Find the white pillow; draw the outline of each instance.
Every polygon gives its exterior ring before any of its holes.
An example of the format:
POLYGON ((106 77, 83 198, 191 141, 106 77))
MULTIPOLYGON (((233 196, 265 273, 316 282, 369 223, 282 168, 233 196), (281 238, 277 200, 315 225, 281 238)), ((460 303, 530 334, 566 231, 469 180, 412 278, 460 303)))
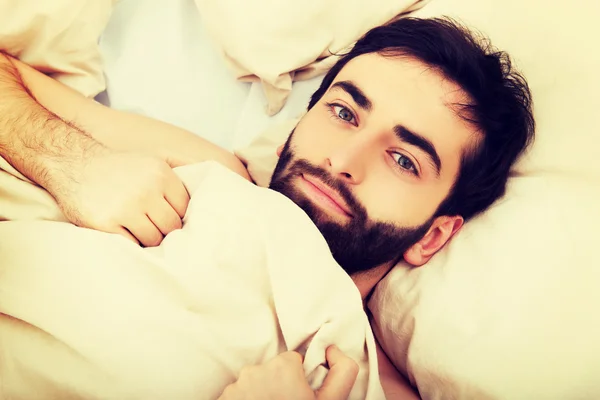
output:
POLYGON ((591 399, 600 396, 600 382, 597 378, 600 367, 600 315, 596 309, 600 301, 600 269, 595 249, 597 238, 595 234, 600 218, 598 202, 599 189, 588 182, 571 177, 526 176, 512 179, 507 197, 482 216, 470 222, 442 253, 420 268, 398 265, 378 286, 368 304, 373 316, 373 329, 383 349, 400 371, 406 374, 424 399, 591 399))
POLYGON ((91 0, 56 0, 48 1, 26 0, 0 2, 0 49, 45 73, 87 96, 94 96, 103 90, 105 86, 100 53, 97 43, 111 13, 113 4, 118 0, 95 1, 91 0))
POLYGON ((590 399, 600 397, 600 314, 596 309, 600 301, 600 265, 596 250, 600 217, 600 165, 596 160, 600 139, 596 121, 600 100, 592 88, 599 88, 600 57, 593 42, 600 34, 597 21, 597 2, 581 0, 577 3, 509 0, 501 2, 476 0, 438 0, 416 14, 422 16, 452 15, 488 34, 496 46, 508 51, 529 80, 534 96, 537 135, 533 150, 517 166, 505 197, 483 215, 468 223, 452 243, 425 266, 415 269, 400 264, 379 284, 369 303, 376 336, 396 366, 407 375, 425 399, 467 399, 478 398, 527 399, 590 399))
POLYGON ((385 23, 398 15, 418 9, 430 0, 347 0, 342 3, 317 0, 304 0, 301 5, 295 0, 221 0, 217 1, 195 0, 207 30, 218 45, 236 77, 246 80, 261 80, 268 102, 267 113, 272 116, 281 110, 292 87, 292 81, 312 78, 326 71, 337 59, 330 55, 345 49, 372 27, 385 23))

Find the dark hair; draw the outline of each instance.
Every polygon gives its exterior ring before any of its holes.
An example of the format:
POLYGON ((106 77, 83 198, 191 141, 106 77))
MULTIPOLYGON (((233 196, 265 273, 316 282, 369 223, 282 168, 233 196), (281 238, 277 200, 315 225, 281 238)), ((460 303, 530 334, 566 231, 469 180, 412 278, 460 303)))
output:
POLYGON ((509 56, 491 46, 488 40, 477 36, 453 20, 446 18, 425 19, 411 18, 400 18, 390 23, 373 29, 364 35, 349 52, 343 55, 325 76, 319 88, 312 96, 308 108, 312 108, 326 92, 341 69, 352 59, 363 54, 376 53, 388 57, 408 56, 440 71, 446 79, 453 81, 463 89, 470 99, 469 104, 456 104, 457 113, 476 127, 483 134, 476 146, 464 152, 458 177, 449 194, 437 209, 434 216, 447 215, 460 215, 466 220, 486 209, 505 193, 506 184, 512 165, 533 140, 535 123, 533 118, 531 93, 524 77, 512 68, 509 56))

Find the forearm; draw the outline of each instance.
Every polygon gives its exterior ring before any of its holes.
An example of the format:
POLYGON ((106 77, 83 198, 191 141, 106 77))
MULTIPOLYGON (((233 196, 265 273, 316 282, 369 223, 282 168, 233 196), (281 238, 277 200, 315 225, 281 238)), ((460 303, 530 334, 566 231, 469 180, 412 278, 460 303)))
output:
POLYGON ((33 97, 24 83, 19 69, 15 60, 0 52, 0 155, 18 170, 33 181, 48 189, 55 186, 57 179, 57 171, 69 171, 69 163, 82 159, 87 152, 93 151, 102 146, 95 140, 73 125, 65 121, 38 103, 33 97))
POLYGON ((217 161, 245 178, 250 179, 247 170, 238 158, 232 153, 188 131, 160 121, 140 115, 120 111, 108 108, 98 103, 90 101, 74 121, 82 127, 95 138, 107 146, 114 149, 140 152, 159 157, 163 159, 173 167, 209 160, 217 161))
POLYGON ((248 174, 242 163, 231 153, 183 129, 143 116, 111 109, 83 96, 58 82, 19 62, 19 69, 25 82, 38 102, 65 120, 71 121, 97 141, 114 150, 133 151, 155 156, 162 158, 172 166, 178 166, 208 160, 214 160, 219 162, 248 179, 248 174))

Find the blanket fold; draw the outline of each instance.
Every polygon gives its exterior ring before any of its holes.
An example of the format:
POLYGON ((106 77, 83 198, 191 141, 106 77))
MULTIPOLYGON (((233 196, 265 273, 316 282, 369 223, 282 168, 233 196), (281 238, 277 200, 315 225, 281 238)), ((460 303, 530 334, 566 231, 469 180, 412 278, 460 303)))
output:
POLYGON ((272 116, 281 110, 292 88, 292 81, 306 80, 325 73, 335 62, 338 54, 350 49, 357 40, 370 29, 388 22, 398 17, 422 8, 430 0, 379 0, 375 2, 366 0, 348 0, 342 3, 317 0, 306 0, 300 5, 297 1, 237 0, 195 0, 204 24, 221 51, 236 78, 245 81, 261 81, 267 100, 267 113, 272 116))

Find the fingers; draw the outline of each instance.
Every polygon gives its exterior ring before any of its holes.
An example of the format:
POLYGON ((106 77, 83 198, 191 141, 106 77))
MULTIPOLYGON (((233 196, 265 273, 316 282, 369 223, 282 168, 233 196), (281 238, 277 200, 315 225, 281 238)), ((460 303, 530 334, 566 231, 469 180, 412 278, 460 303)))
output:
POLYGON ((151 247, 158 246, 167 234, 182 227, 182 218, 185 214, 189 201, 189 196, 183 184, 175 174, 169 181, 165 188, 165 193, 163 197, 153 201, 146 214, 139 214, 135 217, 131 218, 124 224, 122 229, 116 232, 146 247, 151 247))
POLYGON ((182 227, 182 219, 186 212, 189 201, 189 195, 184 185, 177 175, 169 168, 163 186, 164 190, 162 198, 157 197, 147 209, 146 215, 141 216, 132 220, 125 226, 139 241, 143 246, 150 247, 158 246, 166 235, 173 231, 182 227))
POLYGON ((166 235, 173 231, 182 227, 182 219, 186 212, 189 201, 189 195, 184 185, 177 175, 170 169, 170 173, 164 185, 164 196, 156 201, 148 209, 146 214, 133 219, 124 225, 143 246, 148 247, 158 246, 166 235))
POLYGON ((340 350, 336 346, 332 345, 326 350, 326 356, 330 369, 320 389, 317 390, 316 397, 319 400, 340 400, 348 398, 353 387, 359 371, 358 365, 355 361, 348 357, 340 350))
POLYGON ((278 399, 301 400, 314 399, 314 394, 306 379, 303 364, 303 357, 297 352, 289 351, 278 355, 264 364, 244 367, 239 374, 238 380, 225 388, 218 400, 273 400, 278 399))
POLYGON ((147 214, 148 217, 154 225, 158 228, 161 233, 165 236, 171 232, 182 227, 182 221, 176 210, 171 205, 165 198, 158 200, 152 208, 147 214))
POLYGON ((163 234, 146 215, 141 215, 132 219, 126 224, 124 226, 140 243, 142 245, 146 247, 153 247, 159 245, 163 238, 163 234))
POLYGON ((139 245, 139 241, 125 228, 120 226, 119 227, 115 227, 111 229, 105 229, 106 232, 110 233, 114 233, 122 236, 136 244, 139 245))
POLYGON ((298 365, 302 366, 303 364, 303 356, 299 353, 295 351, 286 351, 288 352, 281 353, 277 356, 283 361, 288 362, 293 365, 298 365))
POLYGON ((126 229, 120 226, 117 233, 138 245, 140 244, 138 240, 126 229))
POLYGON ((184 217, 189 203, 190 197, 183 183, 175 173, 171 171, 172 176, 168 180, 165 186, 165 191, 164 196, 166 200, 175 211, 179 215, 180 219, 184 217))

